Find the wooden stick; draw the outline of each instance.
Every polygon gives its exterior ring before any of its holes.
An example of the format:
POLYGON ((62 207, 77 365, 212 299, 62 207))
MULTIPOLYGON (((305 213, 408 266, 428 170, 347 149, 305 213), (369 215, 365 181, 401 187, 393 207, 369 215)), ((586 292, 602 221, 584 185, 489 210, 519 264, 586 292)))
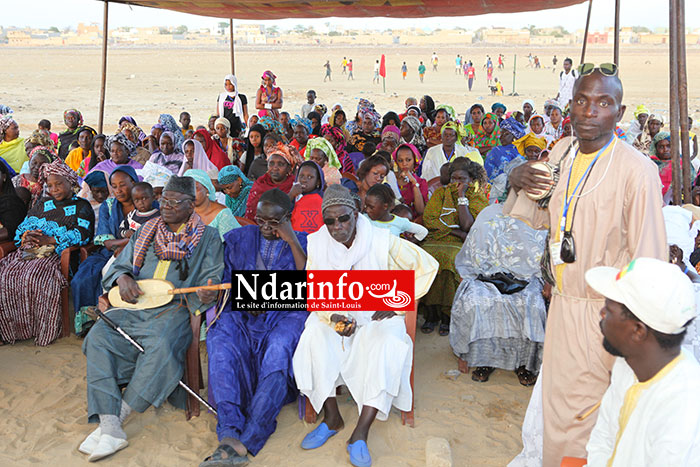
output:
POLYGON ((587 418, 594 412, 599 409, 600 406, 602 401, 598 402, 594 406, 584 413, 576 416, 576 420, 581 421, 582 421, 587 418))
POLYGON ((178 288, 168 291, 168 295, 183 294, 188 293, 195 292, 199 290, 225 290, 231 288, 231 283, 226 283, 222 284, 218 284, 199 286, 184 288, 178 288))

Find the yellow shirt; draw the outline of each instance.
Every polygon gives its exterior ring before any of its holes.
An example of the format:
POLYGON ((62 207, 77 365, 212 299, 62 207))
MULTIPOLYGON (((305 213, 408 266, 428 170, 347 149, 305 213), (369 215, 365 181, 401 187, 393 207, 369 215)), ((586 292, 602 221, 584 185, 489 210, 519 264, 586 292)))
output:
POLYGON ((82 148, 78 147, 78 148, 71 150, 66 158, 65 162, 72 170, 76 172, 78 171, 83 160, 90 156, 90 152, 88 152, 88 155, 84 157, 82 148))

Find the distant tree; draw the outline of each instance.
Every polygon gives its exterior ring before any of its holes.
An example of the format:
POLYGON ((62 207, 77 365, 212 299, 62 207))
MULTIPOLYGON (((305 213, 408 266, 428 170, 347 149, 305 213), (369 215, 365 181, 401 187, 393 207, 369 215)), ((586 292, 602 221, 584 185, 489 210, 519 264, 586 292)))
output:
POLYGON ((171 33, 168 28, 163 27, 159 27, 159 34, 164 35, 171 34, 171 33))
POLYGON ((303 35, 309 37, 317 35, 317 33, 314 28, 313 26, 310 26, 304 30, 303 35))
POLYGON ((632 32, 635 33, 650 33, 652 32, 649 28, 640 26, 633 26, 632 28, 632 32))
POLYGON ((221 29, 227 29, 229 26, 229 22, 219 22, 218 24, 218 28, 221 29))
POLYGON ((294 26, 293 30, 295 33, 302 34, 306 31, 306 29, 303 25, 299 24, 298 24, 294 26))
POLYGON ((557 26, 554 28, 559 29, 559 30, 562 35, 569 35, 570 33, 567 29, 562 26, 557 26))
POLYGON ((279 34, 279 30, 278 26, 271 26, 265 28, 265 32, 270 35, 277 35, 279 34))
POLYGON ((334 37, 343 35, 340 32, 336 31, 330 31, 328 34, 328 36, 334 37))
POLYGON ((59 33, 60 31, 57 27, 53 26, 48 29, 48 32, 52 32, 59 33))
POLYGON ((188 32, 188 29, 186 25, 180 25, 174 29, 173 34, 177 34, 180 35, 184 34, 188 32))

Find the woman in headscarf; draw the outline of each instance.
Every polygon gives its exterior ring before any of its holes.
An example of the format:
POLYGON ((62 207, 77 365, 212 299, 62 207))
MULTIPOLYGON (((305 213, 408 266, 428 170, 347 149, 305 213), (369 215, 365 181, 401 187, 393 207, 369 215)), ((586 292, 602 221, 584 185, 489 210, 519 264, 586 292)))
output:
POLYGON ((439 323, 439 335, 444 336, 449 333, 449 318, 454 296, 461 279, 455 267, 455 259, 462 246, 473 223, 481 210, 488 206, 487 194, 488 190, 485 171, 481 166, 465 158, 458 158, 450 165, 450 184, 437 189, 428 201, 423 214, 423 222, 429 233, 422 245, 423 249, 432 255, 440 264, 439 272, 428 293, 420 302, 425 308, 425 322, 421 329, 423 333, 431 333, 439 323))
POLYGON ((31 151, 31 150, 38 146, 42 146, 50 149, 55 152, 55 145, 52 139, 48 130, 38 129, 33 131, 30 137, 25 140, 25 149, 28 155, 31 151))
POLYGON ((398 127, 399 127, 401 121, 397 113, 392 111, 388 111, 382 118, 381 129, 382 130, 388 126, 392 125, 398 127))
POLYGON ((522 109, 524 117, 524 121, 529 122, 529 121, 531 117, 534 113, 535 105, 534 101, 530 99, 523 100, 522 109))
POLYGON ((329 125, 324 125, 322 128, 322 136, 330 142, 334 149, 342 168, 342 172, 346 172, 355 173, 354 165, 346 150, 346 141, 342 130, 337 127, 332 127, 329 125))
POLYGON ((429 95, 425 95, 419 100, 419 105, 422 115, 426 122, 426 127, 429 121, 432 125, 435 119, 435 104, 433 99, 429 95))
POLYGON ((279 121, 269 116, 264 116, 259 118, 258 124, 264 127, 268 133, 272 132, 282 137, 286 140, 285 132, 284 129, 279 121))
POLYGON ((441 168, 445 163, 452 162, 458 158, 465 157, 483 166, 483 158, 477 148, 460 144, 460 140, 464 137, 462 124, 453 121, 445 124, 442 129, 442 144, 432 147, 427 151, 421 167, 421 176, 429 182, 434 178, 439 177, 441 173, 441 168))
POLYGON ((241 227, 229 208, 221 204, 216 201, 216 191, 209 176, 205 171, 197 169, 191 169, 184 172, 183 176, 193 178, 196 183, 195 211, 201 218, 205 224, 218 230, 222 242, 225 234, 234 229, 241 227))
POLYGON ((427 145, 422 133, 422 125, 420 121, 417 117, 410 115, 406 115, 401 122, 400 130, 401 138, 401 142, 411 144, 417 148, 421 155, 424 155, 427 149, 427 145))
POLYGON ((544 117, 538 114, 533 114, 530 118, 528 122, 528 133, 531 133, 536 136, 543 137, 546 139, 548 146, 553 140, 553 138, 545 133, 544 129, 546 123, 544 117))
POLYGON ((36 345, 46 346, 59 336, 61 328, 61 289, 67 285, 59 266, 61 252, 71 246, 87 244, 92 238, 94 230, 94 214, 89 202, 74 195, 78 188, 78 176, 61 159, 42 166, 40 177, 42 185, 46 185, 48 195, 37 202, 17 229, 14 239, 19 248, 0 261, 0 338, 5 344, 34 337, 36 345))
POLYGON ((308 140, 315 138, 315 135, 311 135, 312 129, 312 125, 310 120, 296 115, 295 118, 289 121, 293 131, 293 138, 290 145, 296 148, 299 153, 304 158, 308 140))
POLYGON ((434 121, 433 125, 427 127, 422 131, 428 148, 441 144, 441 131, 444 124, 451 120, 448 110, 444 108, 440 108, 435 111, 434 121))
POLYGON ((654 139, 664 126, 665 121, 663 115, 651 113, 647 119, 642 131, 633 142, 633 146, 638 150, 646 155, 650 154, 653 142, 654 139))
POLYGON ((64 112, 64 122, 67 128, 66 130, 58 135, 58 139, 57 152, 60 159, 65 160, 71 150, 70 148, 74 141, 76 141, 78 137, 78 130, 83 124, 83 116, 77 109, 69 109, 64 112))
POLYGON ((634 114, 634 119, 631 123, 626 133, 626 141, 630 144, 632 144, 642 131, 644 127, 649 116, 650 112, 647 107, 642 104, 635 109, 634 114))
POLYGON ((23 165, 28 159, 25 147, 25 139, 19 137, 20 131, 18 125, 11 116, 3 116, 0 120, 0 155, 15 172, 19 172, 23 165))
MULTIPOLYGON (((143 165, 150 159, 152 153, 146 148, 141 145, 148 138, 141 129, 129 121, 122 121, 119 132, 125 135, 130 141, 136 145, 136 148, 131 158, 143 165)), ((182 133, 178 127, 178 133, 182 134, 182 133)), ((146 143, 150 144, 150 140, 146 143)))
POLYGON ((38 200, 44 196, 44 187, 41 181, 41 169, 45 164, 53 162, 56 158, 55 154, 47 148, 43 147, 36 147, 31 151, 29 162, 29 172, 25 174, 19 174, 12 179, 12 184, 17 188, 22 187, 28 189, 31 195, 31 200, 29 208, 32 208, 38 200))
POLYGON ((231 211, 234 216, 241 217, 245 215, 246 205, 249 194, 254 182, 248 179, 243 173, 240 168, 234 165, 230 165, 225 167, 219 171, 218 181, 225 196, 225 204, 231 211))
POLYGON ((79 147, 70 151, 65 160, 66 164, 77 173, 78 172, 83 161, 91 156, 92 141, 94 136, 96 135, 96 131, 90 127, 84 126, 77 130, 79 147))
POLYGON ((177 175, 179 176, 183 176, 184 172, 191 169, 196 169, 203 170, 212 179, 217 179, 218 175, 218 170, 214 164, 209 160, 203 147, 199 141, 192 139, 188 139, 183 143, 182 147, 184 154, 184 160, 179 169, 177 175))
POLYGON ((305 159, 313 161, 320 166, 323 172, 325 185, 340 184, 342 177, 340 171, 341 165, 333 147, 329 141, 325 138, 313 138, 307 142, 305 159))
POLYGON ((289 196, 295 204, 291 216, 291 223, 294 231, 310 233, 316 232, 323 224, 322 211, 321 207, 323 199, 323 194, 326 186, 322 169, 317 163, 311 160, 307 160, 300 165, 293 186, 289 193, 289 196))
POLYGON ((480 104, 473 104, 470 108, 465 116, 465 120, 470 122, 464 126, 465 132, 465 141, 462 141, 463 144, 468 144, 473 138, 476 131, 479 127, 481 121, 485 113, 484 107, 480 104))
POLYGON ((143 165, 130 158, 136 152, 136 145, 121 133, 108 137, 107 140, 107 146, 109 149, 110 159, 105 160, 96 164, 91 170, 100 170, 110 175, 114 169, 120 165, 127 165, 135 169, 142 169, 143 165))
POLYGON ((499 102, 497 102, 491 105, 491 112, 495 114, 498 118, 500 123, 503 118, 507 110, 506 106, 499 102))
POLYGON ((166 168, 174 174, 178 173, 185 159, 184 155, 180 150, 176 150, 174 143, 175 139, 175 135, 169 131, 165 131, 160 135, 159 149, 153 153, 149 161, 166 168))
POLYGON ((237 80, 234 75, 230 74, 224 78, 224 91, 217 97, 217 111, 215 115, 221 118, 225 118, 229 123, 229 136, 238 136, 243 129, 243 123, 248 121, 247 96, 238 92, 237 84, 237 80))
POLYGON ((479 126, 474 135, 472 142, 474 146, 478 149, 480 153, 484 156, 494 147, 498 146, 500 143, 500 134, 499 117, 494 113, 489 112, 483 117, 479 126))
MULTIPOLYGON (((88 308, 96 306, 99 297, 102 293, 101 279, 103 269, 112 256, 118 256, 130 239, 123 237, 124 232, 120 227, 122 223, 135 208, 131 193, 134 184, 139 182, 139 178, 134 169, 127 165, 119 165, 109 174, 109 182, 113 195, 107 198, 100 207, 94 242, 99 249, 83 260, 80 265, 71 282, 74 309, 76 313, 75 322, 76 334, 80 334, 84 331, 83 326, 90 320, 86 312, 88 308)), ((98 171, 94 169, 91 174, 98 171)))
POLYGON ((347 116, 342 108, 338 108, 332 112, 329 121, 330 125, 334 127, 340 128, 346 140, 349 141, 351 136, 346 127, 347 123, 347 116))
POLYGON ((552 105, 550 113, 550 119, 545 126, 544 133, 551 138, 552 142, 558 140, 561 136, 563 132, 562 124, 563 120, 562 112, 561 108, 557 105, 552 105))
POLYGON ((248 198, 245 217, 251 220, 255 220, 259 198, 264 192, 274 188, 277 188, 286 193, 289 193, 294 182, 294 168, 301 162, 295 157, 298 153, 290 151, 286 144, 279 143, 276 148, 272 149, 267 156, 268 171, 263 175, 255 180, 248 198))
POLYGON ((500 131, 499 144, 490 150, 484 159, 484 166, 489 182, 491 182, 497 177, 504 172, 505 166, 520 155, 516 147, 513 142, 525 136, 525 127, 511 117, 504 120, 500 125, 500 131))
POLYGON ((526 160, 531 161, 539 160, 543 152, 548 146, 546 139, 541 136, 537 136, 532 133, 527 133, 525 136, 519 139, 514 143, 519 152, 526 160))
POLYGON ((267 130, 260 124, 256 124, 249 129, 248 136, 246 140, 246 150, 243 154, 239 163, 239 167, 241 167, 245 175, 253 181, 256 177, 251 177, 251 169, 253 166, 253 162, 258 159, 265 159, 265 155, 263 143, 264 139, 267 134, 267 130))
POLYGON ((409 143, 401 143, 392 155, 393 159, 397 168, 396 175, 397 182, 400 194, 400 202, 410 207, 412 211, 414 219, 423 214, 426 203, 428 199, 428 189, 427 182, 422 178, 417 175, 417 168, 420 167, 421 159, 421 154, 415 146, 409 143))
MULTIPOLYGON (((662 193, 665 201, 669 201, 667 195, 670 194, 670 189, 672 185, 672 173, 673 173, 671 161, 671 133, 664 131, 659 131, 654 137, 649 150, 649 155, 652 161, 657 165, 662 185, 662 193)), ((691 179, 695 179, 695 174, 691 173, 691 179)), ((682 166, 682 157, 681 159, 681 168, 682 166)), ((694 171, 691 166, 691 172, 694 171)))
POLYGON ((215 132, 212 137, 212 140, 217 149, 224 153, 231 164, 239 165, 242 156, 246 149, 246 141, 240 137, 240 133, 238 133, 234 136, 231 135, 230 128, 230 121, 222 117, 217 117, 214 123, 215 132))
POLYGON ((88 173, 96 165, 100 162, 110 159, 109 149, 106 143, 107 139, 106 135, 102 134, 98 134, 93 139, 92 146, 90 152, 90 156, 82 161, 78 174, 81 177, 88 173))
POLYGON ((348 152, 362 152, 365 144, 370 142, 376 145, 378 145, 381 139, 377 130, 379 122, 379 114, 373 110, 367 110, 360 114, 360 125, 354 132, 351 137, 348 152))
POLYGON ((206 129, 202 128, 194 132, 193 139, 197 140, 202 144, 209 159, 219 170, 224 167, 231 164, 231 162, 227 154, 213 140, 206 129))
POLYGON ((401 135, 400 131, 398 127, 393 125, 389 125, 383 128, 381 138, 381 142, 377 149, 378 150, 385 151, 390 154, 393 153, 400 143, 401 139, 401 135))
POLYGON ((276 82, 276 76, 271 71, 267 70, 262 74, 261 78, 262 82, 256 93, 256 105, 255 107, 258 111, 258 117, 269 116, 276 120, 279 115, 279 109, 281 109, 283 104, 283 93, 281 88, 275 86, 276 82))
MULTIPOLYGON (((168 114, 160 114, 158 123, 163 127, 163 131, 169 131, 174 134, 175 139, 173 142, 175 148, 181 148, 183 143, 185 139, 180 127, 177 122, 172 115, 168 114)), ((155 146, 151 151, 155 151, 155 146)), ((156 142, 159 143, 159 140, 156 142)))
POLYGON ((11 180, 14 171, 4 162, 0 161, 0 242, 3 242, 14 239, 16 230, 26 216, 28 207, 22 199, 18 196, 11 180))
POLYGON ((311 122, 312 128, 311 135, 317 136, 321 136, 321 129, 322 125, 321 120, 321 115, 315 111, 310 111, 307 117, 311 122))
POLYGON ((327 106, 324 104, 319 104, 321 103, 314 105, 314 111, 318 113, 321 117, 321 124, 328 124, 329 122, 329 116, 327 113, 327 106))

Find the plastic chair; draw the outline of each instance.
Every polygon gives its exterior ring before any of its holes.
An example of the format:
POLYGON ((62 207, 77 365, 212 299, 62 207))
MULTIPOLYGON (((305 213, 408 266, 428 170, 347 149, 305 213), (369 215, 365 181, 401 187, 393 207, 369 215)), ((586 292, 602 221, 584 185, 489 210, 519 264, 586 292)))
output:
POLYGON ((351 180, 356 183, 359 183, 359 181, 357 177, 354 173, 348 172, 342 172, 341 175, 342 178, 345 178, 351 180))
POLYGON ((568 457, 564 457, 561 462, 560 467, 582 467, 586 465, 587 465, 587 459, 581 458, 568 457))
POLYGON ((247 218, 243 217, 235 216, 236 220, 238 221, 241 226, 251 225, 255 225, 256 223, 253 221, 247 218))
POLYGON ((442 186, 440 182, 440 177, 439 176, 433 178, 427 182, 428 186, 428 198, 430 198, 437 189, 441 186, 442 186))

